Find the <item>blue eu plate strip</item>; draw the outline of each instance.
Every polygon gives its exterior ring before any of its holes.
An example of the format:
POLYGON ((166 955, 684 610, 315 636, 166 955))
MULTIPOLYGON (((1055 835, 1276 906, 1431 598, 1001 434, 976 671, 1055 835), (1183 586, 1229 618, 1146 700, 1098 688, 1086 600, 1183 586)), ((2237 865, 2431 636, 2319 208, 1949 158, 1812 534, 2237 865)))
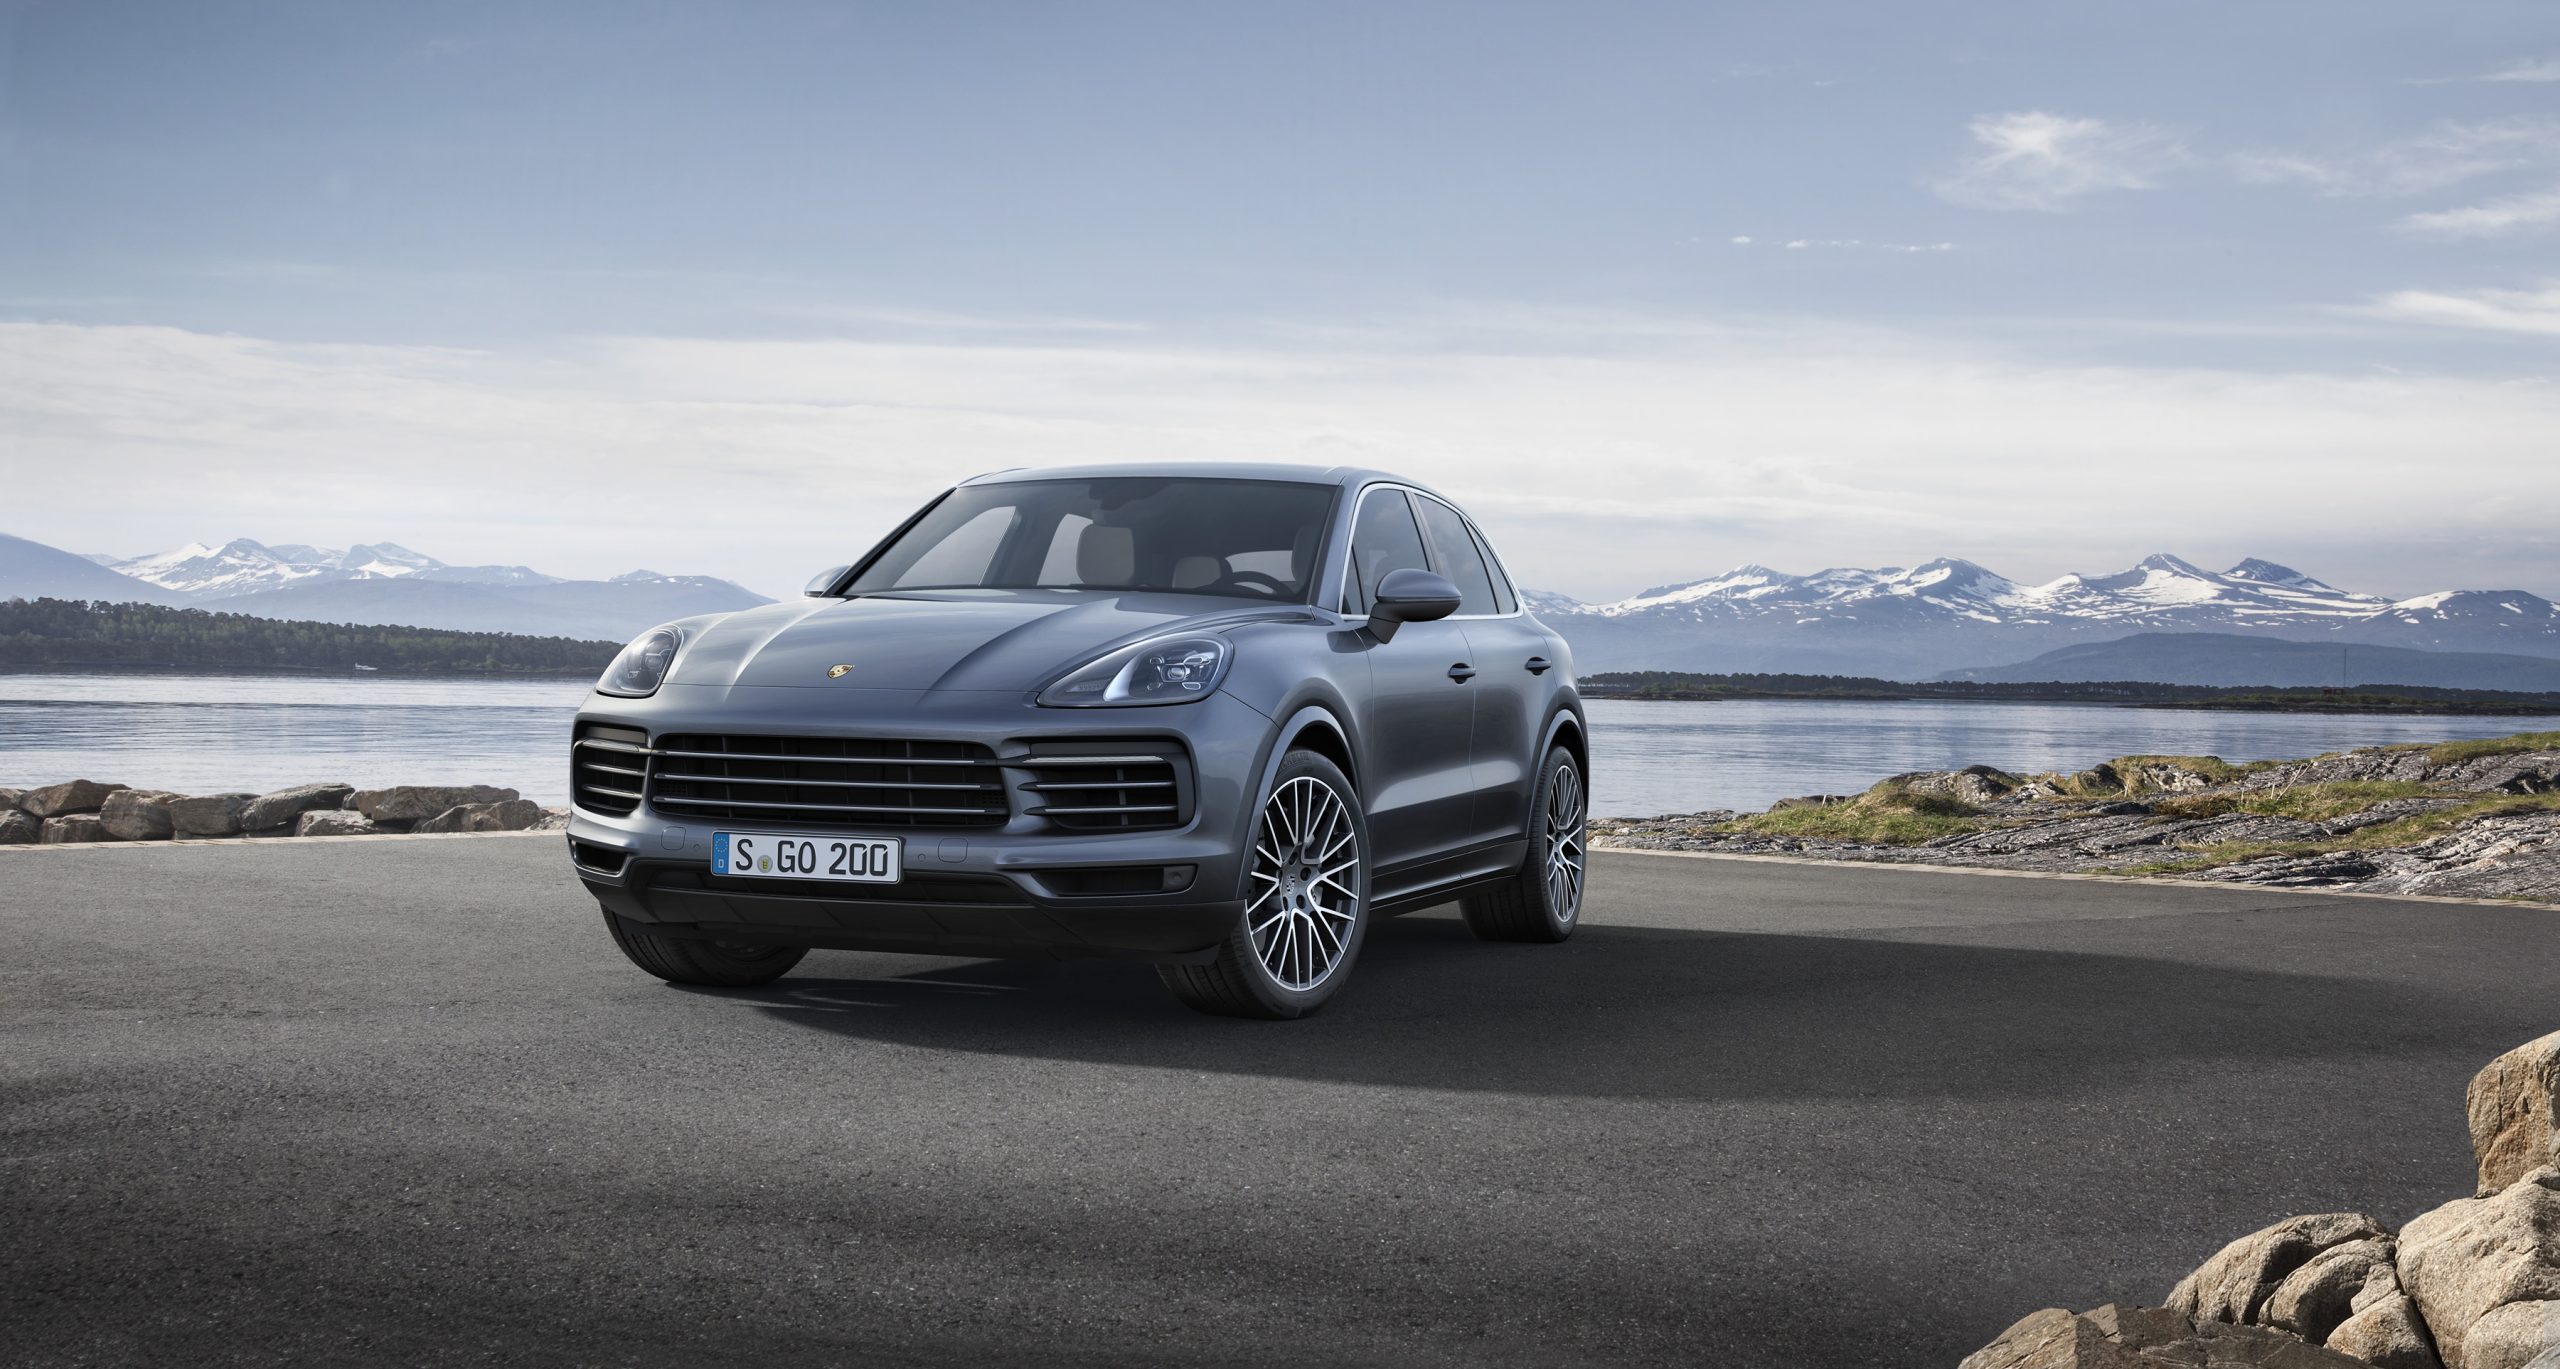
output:
POLYGON ((712 854, 712 871, 716 874, 729 874, 729 833, 715 833, 712 854))

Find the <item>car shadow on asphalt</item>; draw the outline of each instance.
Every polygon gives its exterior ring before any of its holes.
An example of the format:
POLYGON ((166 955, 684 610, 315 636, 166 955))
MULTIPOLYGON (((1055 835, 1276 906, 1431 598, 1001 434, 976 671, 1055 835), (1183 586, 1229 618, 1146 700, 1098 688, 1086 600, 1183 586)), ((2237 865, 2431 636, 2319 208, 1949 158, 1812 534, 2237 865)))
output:
POLYGON ((1374 927, 1351 985, 1319 1015, 1289 1024, 1202 1017, 1170 1000, 1146 966, 1098 962, 969 961, 821 954, 769 988, 715 994, 780 1023, 854 1039, 921 1048, 1388 1086, 1621 1098, 1849 1098, 2037 1096, 2083 1089, 2094 1073, 2208 1067, 2218 1061, 2346 1061, 2402 1053, 2450 1038, 2500 1039, 2511 1013, 2393 982, 2119 955, 1865 939, 1593 925, 1560 946, 1479 944, 1453 916, 1396 918, 1374 927))

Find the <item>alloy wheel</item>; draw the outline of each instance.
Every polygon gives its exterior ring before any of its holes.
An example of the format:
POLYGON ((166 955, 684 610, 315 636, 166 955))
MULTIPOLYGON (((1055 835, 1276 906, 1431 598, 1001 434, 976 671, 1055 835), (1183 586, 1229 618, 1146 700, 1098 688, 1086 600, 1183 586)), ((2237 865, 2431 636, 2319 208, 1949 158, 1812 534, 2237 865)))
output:
POLYGON ((1552 776, 1543 824, 1543 848, 1546 890, 1550 909, 1560 924, 1571 924, 1578 916, 1584 878, 1585 819, 1582 783, 1576 766, 1561 763, 1552 776))
POLYGON ((1257 823, 1252 879, 1254 891, 1245 914, 1255 957, 1272 980, 1285 989, 1304 992, 1322 983, 1341 962, 1360 914, 1360 852, 1355 823, 1342 797, 1321 779, 1300 775, 1281 784, 1265 802, 1257 823))

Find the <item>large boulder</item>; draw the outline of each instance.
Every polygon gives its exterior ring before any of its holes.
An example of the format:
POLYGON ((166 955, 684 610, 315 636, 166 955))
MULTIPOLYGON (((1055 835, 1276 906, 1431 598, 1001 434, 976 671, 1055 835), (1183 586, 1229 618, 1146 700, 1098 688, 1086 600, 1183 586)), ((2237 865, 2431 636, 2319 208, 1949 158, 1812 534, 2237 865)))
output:
POLYGON ((12 809, 0 812, 0 844, 30 844, 38 841, 42 824, 40 820, 22 811, 12 809))
POLYGON ((41 844, 64 844, 102 842, 110 840, 99 817, 94 814, 72 814, 45 819, 40 838, 41 844))
POLYGON ((1961 770, 1913 772, 1891 777, 1877 785, 1877 791, 1896 790, 1953 799, 1966 804, 1978 806, 1988 804, 2017 791, 2025 782, 2019 777, 1986 765, 1975 765, 1961 770))
POLYGON ((410 830, 415 833, 445 833, 531 830, 543 821, 545 813, 540 805, 530 800, 514 798, 496 802, 458 805, 430 818, 418 822, 410 830))
POLYGON ((382 829, 373 825, 373 819, 362 814, 341 809, 328 808, 312 811, 294 819, 293 834, 298 837, 368 837, 382 829))
POLYGON ((107 796, 126 787, 120 784, 110 784, 81 779, 27 791, 20 798, 17 806, 39 818, 47 818, 80 813, 95 813, 101 808, 107 796))
POLYGON ((178 795, 163 791, 123 789, 107 796, 100 812, 102 824, 108 835, 118 840, 137 841, 168 839, 174 833, 168 806, 178 795))
POLYGON ((2412 1299, 2397 1290, 2362 1307, 2331 1333, 2325 1342, 2327 1348, 2382 1369, 2442 1369, 2442 1363, 2412 1299))
POLYGON ((351 785, 340 783, 312 783, 260 795, 248 804, 240 816, 241 828, 250 832, 293 827, 301 814, 311 810, 339 809, 355 791, 351 785))
POLYGON ((18 809, 26 791, 18 788, 0 787, 0 813, 18 809))
POLYGON ((2287 1279, 2328 1249, 2356 1242, 2388 1242, 2389 1233, 2371 1217, 2350 1212, 2291 1217, 2230 1243, 2177 1285, 2165 1304, 2169 1309, 2198 1320, 2240 1324, 2262 1323, 2261 1309, 2287 1279))
POLYGON ((2393 1246, 2389 1240, 2368 1238, 2348 1241, 2319 1252, 2279 1283, 2259 1310, 2258 1323, 2295 1334, 2314 1344, 2325 1344, 2333 1331, 2353 1314, 2355 1301, 2378 1271, 2392 1270, 2393 1246))
POLYGON ((2560 1364, 2560 1300, 2506 1303, 2480 1318, 2466 1333, 2463 1352, 2468 1369, 2552 1369, 2560 1364))
POLYGON ((2273 1330, 2193 1319, 2166 1309, 2109 1306, 2076 1316, 2060 1308, 2037 1312, 2010 1327, 1989 1345, 1962 1361, 1959 1369, 2196 1369, 2200 1366, 2229 1369, 2260 1365, 2264 1369, 2362 1369, 2362 1362, 2273 1330))
POLYGON ((2466 1101, 2472 1142, 2478 1165, 2478 1196, 2485 1197, 2505 1189, 2536 1168, 2560 1164, 2560 1032, 2554 1032, 2501 1055, 2477 1074, 2468 1086, 2466 1101))
POLYGON ((238 835, 241 831, 240 815, 257 795, 246 793, 180 797, 171 801, 167 806, 175 837, 212 837, 238 835))
POLYGON ((357 791, 346 801, 348 806, 378 823, 417 822, 435 817, 453 808, 465 805, 493 804, 521 797, 516 789, 487 786, 392 786, 387 788, 357 791))
POLYGON ((2448 1369, 2514 1369, 2529 1361, 2506 1358, 2520 1313, 2506 1313, 2494 1324, 2485 1320, 2509 1304, 2560 1302, 2560 1169, 2538 1169, 2491 1197, 2456 1200, 2410 1221, 2400 1234, 2399 1277, 2413 1299, 2448 1369))

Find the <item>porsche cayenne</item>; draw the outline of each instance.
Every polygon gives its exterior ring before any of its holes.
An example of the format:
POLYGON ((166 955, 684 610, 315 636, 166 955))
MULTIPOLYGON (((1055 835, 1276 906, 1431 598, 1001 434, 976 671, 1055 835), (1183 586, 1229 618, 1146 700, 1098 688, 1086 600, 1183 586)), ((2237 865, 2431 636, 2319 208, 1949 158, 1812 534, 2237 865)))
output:
POLYGON ((800 600, 670 623, 639 636, 611 663, 573 727, 570 857, 621 950, 644 971, 681 984, 744 986, 772 981, 817 947, 978 956, 1101 956, 1151 962, 1179 999, 1206 1012, 1287 1019, 1315 1010, 1343 986, 1374 919, 1456 899, 1479 937, 1556 942, 1573 932, 1583 901, 1587 735, 1566 643, 1527 612, 1484 533, 1449 500, 1414 482, 1368 470, 1147 465, 1004 472, 966 481, 929 502, 857 562, 819 574, 800 600))

